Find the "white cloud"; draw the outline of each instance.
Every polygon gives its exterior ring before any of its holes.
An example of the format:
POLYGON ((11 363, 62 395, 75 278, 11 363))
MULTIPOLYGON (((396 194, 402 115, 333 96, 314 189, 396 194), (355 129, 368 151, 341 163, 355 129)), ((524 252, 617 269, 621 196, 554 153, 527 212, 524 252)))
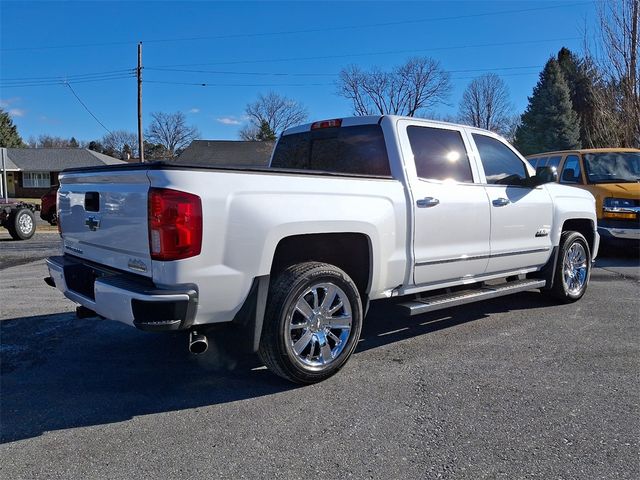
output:
POLYGON ((188 111, 188 112, 193 114, 201 112, 199 108, 193 108, 188 111))
POLYGON ((0 108, 8 108, 13 104, 20 101, 20 97, 11 97, 13 98, 0 99, 0 108))
POLYGON ((8 111, 11 116, 17 117, 21 117, 25 116, 26 112, 25 110, 17 108, 13 108, 8 111))
POLYGON ((240 121, 232 117, 221 117, 223 118, 219 118, 215 119, 220 123, 226 125, 240 125, 241 123, 240 121))

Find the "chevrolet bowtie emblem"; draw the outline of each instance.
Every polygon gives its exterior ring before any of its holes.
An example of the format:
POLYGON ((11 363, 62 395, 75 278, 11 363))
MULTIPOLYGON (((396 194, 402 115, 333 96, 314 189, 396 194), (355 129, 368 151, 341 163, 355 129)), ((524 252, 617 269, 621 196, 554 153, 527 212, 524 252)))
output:
POLYGON ((100 220, 94 216, 90 216, 85 219, 85 224, 91 231, 95 231, 99 228, 100 224, 100 220))

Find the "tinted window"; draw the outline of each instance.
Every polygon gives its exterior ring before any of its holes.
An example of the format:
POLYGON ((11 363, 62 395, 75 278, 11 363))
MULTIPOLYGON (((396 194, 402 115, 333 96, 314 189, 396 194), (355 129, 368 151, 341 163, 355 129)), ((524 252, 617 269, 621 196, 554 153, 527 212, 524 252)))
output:
POLYGON ((569 155, 566 159, 563 168, 561 176, 561 183, 581 183, 581 169, 579 160, 578 156, 574 155, 569 155))
POLYGON ((298 169, 380 176, 391 176, 388 158, 382 130, 379 125, 361 125, 348 127, 324 128, 301 133, 282 136, 277 145, 271 164, 271 168, 298 169))
POLYGON ((523 180, 528 176, 524 162, 509 148, 501 142, 491 137, 478 134, 472 134, 478 149, 485 173, 487 183, 492 184, 521 185, 523 180))
POLYGON ((560 156, 550 156, 549 159, 548 164, 547 162, 546 166, 552 166, 557 168, 559 166, 561 158, 563 158, 560 156))
POLYGON ((547 161, 548 157, 536 157, 538 158, 533 160, 537 160, 537 161, 536 165, 531 164, 535 168, 543 166, 545 166, 547 161))
POLYGON ((441 180, 451 179, 461 182, 473 182, 469 160, 462 138, 459 131, 425 127, 409 126, 407 130, 416 165, 417 175, 422 178, 441 180))

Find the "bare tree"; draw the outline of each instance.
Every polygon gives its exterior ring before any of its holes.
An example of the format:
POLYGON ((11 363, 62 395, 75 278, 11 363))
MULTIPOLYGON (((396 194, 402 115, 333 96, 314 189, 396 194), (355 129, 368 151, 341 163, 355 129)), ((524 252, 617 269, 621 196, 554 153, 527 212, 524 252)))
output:
POLYGON ((600 131, 611 132, 619 146, 636 147, 640 146, 640 64, 639 59, 640 29, 639 25, 640 15, 640 0, 601 0, 598 7, 599 27, 599 37, 594 62, 598 68, 600 76, 600 84, 595 93, 596 107, 596 117, 600 131))
POLYGON ((353 65, 343 69, 339 75, 337 94, 352 101, 354 115, 391 114, 413 116, 420 111, 445 102, 451 91, 450 75, 441 68, 439 62, 426 57, 415 57, 410 59, 404 64, 395 68, 388 72, 375 68, 369 71, 363 71, 360 67, 353 65))
POLYGON ((265 95, 261 94, 256 101, 247 105, 245 111, 250 123, 241 130, 239 134, 243 140, 263 140, 265 139, 261 132, 270 131, 273 135, 278 136, 285 130, 290 127, 301 123, 309 117, 306 108, 299 102, 272 92, 265 95))
POLYGON ((105 135, 100 142, 104 153, 121 159, 127 159, 127 153, 135 159, 138 155, 137 134, 123 130, 116 130, 105 135))
POLYGON ((181 112, 169 113, 155 112, 151 114, 152 121, 146 132, 146 138, 150 143, 162 145, 167 150, 171 157, 175 157, 183 150, 194 140, 198 138, 200 134, 196 127, 187 125, 186 120, 186 116, 181 112))
POLYGON ((462 123, 489 130, 502 134, 507 133, 510 114, 512 109, 510 101, 508 88, 504 81, 497 75, 490 72, 472 80, 464 91, 459 107, 459 118, 462 123))
POLYGON ((28 145, 32 148, 77 148, 79 145, 76 139, 73 137, 70 139, 44 134, 38 136, 37 141, 32 135, 28 141, 28 145))

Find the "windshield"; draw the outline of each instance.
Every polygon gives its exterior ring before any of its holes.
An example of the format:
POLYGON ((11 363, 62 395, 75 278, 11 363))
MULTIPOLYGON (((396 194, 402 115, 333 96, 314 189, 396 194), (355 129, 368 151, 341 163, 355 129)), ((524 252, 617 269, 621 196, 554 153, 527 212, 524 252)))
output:
POLYGON ((636 182, 640 181, 640 152, 611 152, 607 153, 589 153, 583 155, 588 182, 592 184, 601 183, 617 183, 636 182))

